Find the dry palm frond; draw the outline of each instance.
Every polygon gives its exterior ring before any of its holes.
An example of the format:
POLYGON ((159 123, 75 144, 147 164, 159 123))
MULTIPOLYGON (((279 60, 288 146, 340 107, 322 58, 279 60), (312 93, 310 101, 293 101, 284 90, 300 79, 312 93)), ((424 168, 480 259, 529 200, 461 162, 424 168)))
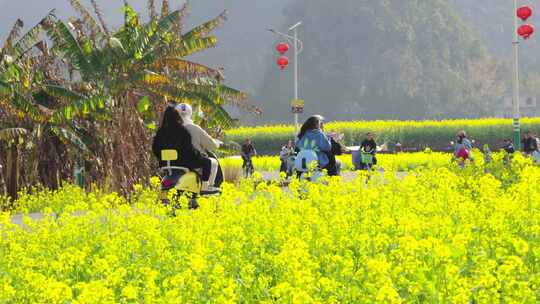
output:
POLYGON ((36 44, 36 48, 40 50, 43 54, 43 55, 48 56, 49 54, 49 49, 46 42, 43 39, 36 44))
POLYGON ((23 21, 21 19, 17 19, 17 20, 13 26, 4 44, 4 49, 1 54, 4 54, 4 50, 11 49, 15 40, 19 37, 22 29, 24 25, 23 21))
POLYGON ((96 0, 90 0, 91 3, 95 13, 96 14, 101 25, 107 36, 110 36, 110 31, 109 31, 104 19, 102 11, 100 9, 98 4, 96 0))
POLYGON ((81 19, 79 21, 81 26, 83 25, 87 28, 90 33, 91 39, 95 41, 100 35, 101 37, 102 30, 90 13, 80 2, 79 0, 69 0, 71 5, 76 12, 80 15, 81 19))
POLYGON ((155 0, 148 0, 148 8, 151 21, 157 18, 157 13, 155 4, 155 0))
POLYGON ((161 17, 164 17, 169 15, 170 13, 169 1, 167 0, 163 0, 162 2, 161 13, 161 17))
POLYGON ((18 139, 16 138, 22 137, 28 134, 28 130, 27 130, 23 128, 7 128, 9 129, 4 129, 0 130, 0 140, 8 141, 18 139))
POLYGON ((178 33, 176 34, 181 35, 183 31, 183 21, 187 16, 189 12, 189 1, 186 1, 182 6, 179 11, 178 17, 174 24, 173 28, 175 33, 178 33))

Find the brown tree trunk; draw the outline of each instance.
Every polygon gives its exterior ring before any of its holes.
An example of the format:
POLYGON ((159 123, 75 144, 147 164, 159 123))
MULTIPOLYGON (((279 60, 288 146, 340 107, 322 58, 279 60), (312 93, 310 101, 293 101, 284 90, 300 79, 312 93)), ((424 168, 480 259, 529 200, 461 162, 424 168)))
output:
POLYGON ((17 146, 14 144, 9 147, 7 161, 8 165, 7 178, 8 179, 7 184, 8 196, 13 200, 17 199, 19 172, 18 151, 17 146))

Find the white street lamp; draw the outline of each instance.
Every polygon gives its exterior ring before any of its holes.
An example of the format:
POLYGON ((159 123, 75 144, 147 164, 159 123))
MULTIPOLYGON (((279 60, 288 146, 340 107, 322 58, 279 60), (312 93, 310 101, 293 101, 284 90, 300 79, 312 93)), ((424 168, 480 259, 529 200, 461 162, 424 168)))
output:
MULTIPOLYGON (((293 35, 286 34, 273 29, 269 29, 269 31, 288 40, 288 41, 293 43, 294 47, 294 99, 295 101, 299 100, 299 86, 298 82, 299 76, 299 69, 298 58, 299 54, 303 51, 303 43, 298 37, 298 27, 302 25, 302 22, 299 22, 292 26, 288 30, 289 32, 293 31, 293 35)), ((297 133, 299 128, 298 117, 298 113, 294 113, 294 122, 296 131, 297 133)))

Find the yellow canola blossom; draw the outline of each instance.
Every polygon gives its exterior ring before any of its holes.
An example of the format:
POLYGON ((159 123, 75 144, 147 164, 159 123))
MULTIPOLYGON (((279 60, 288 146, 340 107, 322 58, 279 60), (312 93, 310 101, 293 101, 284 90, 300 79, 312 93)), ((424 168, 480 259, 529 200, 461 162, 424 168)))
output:
POLYGON ((540 303, 540 168, 518 155, 510 164, 497 156, 491 164, 483 164, 481 158, 462 169, 454 165, 424 167, 396 177, 395 167, 370 176, 362 175, 355 179, 325 178, 317 184, 294 180, 286 190, 277 184, 248 179, 236 185, 226 184, 222 196, 199 199, 199 210, 180 210, 171 218, 169 209, 159 204, 156 180, 148 186, 138 186, 128 199, 115 193, 85 192, 73 186, 23 196, 17 203, 21 210, 39 207, 52 213, 39 220, 25 219, 23 225, 12 224, 6 212, 0 218, 0 303, 540 303))

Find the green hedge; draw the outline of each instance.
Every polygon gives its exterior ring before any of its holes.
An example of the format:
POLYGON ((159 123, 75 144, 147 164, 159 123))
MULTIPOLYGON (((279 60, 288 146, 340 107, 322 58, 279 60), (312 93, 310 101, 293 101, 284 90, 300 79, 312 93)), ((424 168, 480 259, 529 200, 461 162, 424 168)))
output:
MULTIPOLYGON (((376 132, 378 144, 387 143, 391 149, 398 142, 406 148, 413 149, 423 149, 428 147, 434 150, 447 150, 458 131, 464 130, 468 133, 470 138, 474 139, 477 147, 488 143, 493 150, 499 148, 503 139, 512 137, 512 119, 501 119, 489 118, 487 119, 430 121, 370 121, 336 122, 326 124, 326 131, 344 133, 344 140, 346 145, 357 145, 364 139, 366 132, 376 132)), ((294 138, 294 127, 290 125, 277 125, 273 126, 245 127, 226 131, 226 140, 243 143, 247 137, 252 140, 259 154, 270 155, 277 154, 282 146, 290 139, 294 138)), ((531 130, 539 135, 540 131, 540 118, 528 118, 522 120, 522 130, 531 130)))

